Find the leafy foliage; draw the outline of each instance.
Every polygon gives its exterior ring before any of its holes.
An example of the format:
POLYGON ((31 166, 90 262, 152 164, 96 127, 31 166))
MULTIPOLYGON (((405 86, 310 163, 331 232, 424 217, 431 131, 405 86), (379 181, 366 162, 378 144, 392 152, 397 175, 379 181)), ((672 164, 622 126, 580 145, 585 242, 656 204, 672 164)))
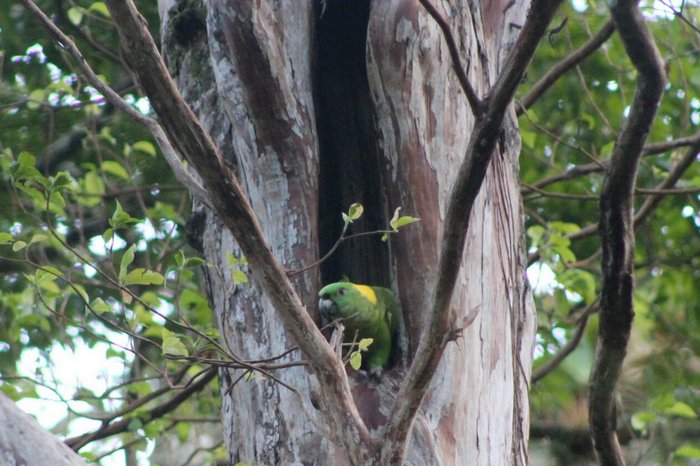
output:
MULTIPOLYGON (((598 196, 602 188, 603 170, 625 117, 635 84, 635 72, 615 34, 599 50, 562 77, 520 117, 523 146, 521 166, 531 272, 536 291, 539 324, 536 369, 543 366, 567 345, 583 319, 591 316, 579 345, 556 369, 537 382, 532 391, 532 419, 569 428, 587 427, 585 401, 589 369, 594 358, 597 330, 596 301, 600 288, 600 256, 596 225, 598 221, 598 196)), ((654 192, 692 147, 669 142, 699 134, 700 110, 697 53, 697 5, 688 1, 676 18, 659 2, 646 2, 644 10, 662 55, 668 66, 669 82, 648 142, 668 147, 645 153, 637 180, 636 213, 643 211, 654 196, 659 196, 658 206, 637 222, 635 317, 632 340, 622 381, 618 423, 644 439, 629 444, 631 455, 645 455, 652 463, 673 457, 673 464, 687 464, 683 458, 693 458, 687 447, 688 426, 700 409, 697 365, 699 351, 696 334, 698 280, 697 259, 700 246, 697 181, 699 173, 697 164, 690 164, 674 187, 688 189, 680 192, 654 192)), ((571 4, 561 13, 569 19, 564 27, 541 46, 521 90, 521 98, 542 75, 599 31, 610 17, 603 2, 590 2, 571 4)))
MULTIPOLYGON (((148 411, 167 402, 171 387, 195 380, 212 360, 238 364, 220 345, 203 287, 205 262, 186 243, 184 232, 190 203, 185 190, 175 182, 146 130, 117 113, 85 82, 17 2, 10 2, 0 20, 0 175, 0 389, 17 400, 50 397, 63 401, 70 409, 53 430, 82 441, 71 421, 84 415, 124 416, 129 426, 117 435, 119 446, 142 451, 165 430, 186 444, 193 428, 187 417, 215 418, 218 408, 217 388, 212 385, 162 417, 151 418, 148 411), (99 387, 68 386, 54 378, 56 349, 103 351, 106 363, 116 362, 120 375, 99 387), (25 367, 31 358, 41 361, 28 372, 25 367), (162 396, 145 399, 162 389, 162 396)), ((552 423, 561 429, 586 427, 585 391, 595 349, 597 296, 600 290, 599 245, 595 228, 604 169, 631 100, 636 75, 618 38, 614 37, 557 82, 519 117, 522 140, 521 175, 531 269, 539 320, 536 370, 543 367, 570 343, 581 325, 586 325, 576 349, 532 386, 532 420, 552 423)), ((629 450, 644 448, 649 461, 689 464, 700 457, 692 427, 700 410, 699 385, 700 271, 700 167, 692 162, 673 186, 686 191, 655 192, 695 143, 673 143, 700 133, 700 72, 697 59, 700 48, 696 3, 688 2, 674 15, 660 8, 662 2, 644 2, 650 25, 668 67, 669 81, 649 142, 664 146, 646 153, 638 176, 637 212, 650 212, 637 223, 635 322, 620 400, 619 421, 640 439, 629 450)), ((121 66, 115 33, 103 2, 82 0, 61 6, 64 2, 37 2, 75 37, 94 69, 142 112, 151 110, 121 66)), ((549 70, 597 32, 609 18, 603 1, 573 2, 560 14, 570 19, 543 43, 521 89, 521 98, 549 70)), ((229 253, 229 270, 238 286, 246 286, 249 274, 247 259, 229 253)), ((383 239, 418 220, 395 209, 386 231, 376 231, 383 239)), ((341 242, 350 225, 363 215, 364 207, 356 202, 342 216, 341 242)), ((139 8, 157 35, 156 2, 141 1, 139 8)), ((94 462, 111 453, 112 447, 101 443, 82 453, 94 462)), ((348 362, 356 368, 371 341, 363 340, 348 362)), ((248 371, 245 379, 252 383, 265 376, 248 371)), ((213 462, 223 451, 214 449, 204 461, 213 462)))

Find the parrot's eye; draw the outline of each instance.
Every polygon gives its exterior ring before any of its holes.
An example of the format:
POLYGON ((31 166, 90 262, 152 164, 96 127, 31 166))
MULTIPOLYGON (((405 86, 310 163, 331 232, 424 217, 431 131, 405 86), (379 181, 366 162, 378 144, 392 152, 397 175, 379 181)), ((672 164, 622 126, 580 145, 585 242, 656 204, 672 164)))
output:
POLYGON ((344 288, 340 288, 338 291, 338 295, 341 296, 345 295, 346 291, 344 288))

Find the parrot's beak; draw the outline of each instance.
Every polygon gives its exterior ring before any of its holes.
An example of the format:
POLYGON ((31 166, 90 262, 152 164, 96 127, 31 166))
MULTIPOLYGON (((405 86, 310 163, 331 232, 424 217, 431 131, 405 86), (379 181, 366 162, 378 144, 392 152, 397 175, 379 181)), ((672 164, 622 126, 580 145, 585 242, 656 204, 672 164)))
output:
POLYGON ((334 302, 330 299, 330 295, 325 294, 321 296, 319 302, 319 310, 322 316, 328 319, 329 323, 332 320, 335 313, 335 306, 334 302))

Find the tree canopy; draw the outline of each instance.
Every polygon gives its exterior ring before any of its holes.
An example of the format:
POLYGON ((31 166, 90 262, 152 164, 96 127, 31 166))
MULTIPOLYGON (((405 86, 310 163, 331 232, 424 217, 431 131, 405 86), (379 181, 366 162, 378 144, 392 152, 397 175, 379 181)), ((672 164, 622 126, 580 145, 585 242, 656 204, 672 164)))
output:
MULTIPOLYGON (((191 215, 191 195, 174 176, 148 129, 128 118, 85 81, 68 52, 53 40, 19 2, 10 2, 0 21, 0 389, 26 406, 64 406, 64 417, 50 429, 92 461, 153 449, 165 433, 185 445, 204 423, 217 423, 220 396, 214 380, 219 366, 242 368, 241 384, 275 376, 275 359, 249 367, 221 344, 204 288, 207 264, 200 258, 197 215, 191 215), (117 371, 86 368, 103 378, 98 384, 62 379, 67 358, 56 359, 62 350, 92 351, 117 371)), ((522 141, 521 190, 525 207, 530 279, 537 305, 538 325, 535 367, 531 383, 531 443, 535 457, 592 458, 588 431, 587 392, 599 327, 602 252, 598 226, 605 171, 630 108, 638 76, 603 2, 588 1, 565 2, 519 88, 516 104, 522 141)), ((669 77, 644 147, 634 194, 635 257, 634 318, 616 404, 617 428, 629 457, 678 465, 700 460, 698 443, 700 324, 700 201, 700 170, 695 162, 700 151, 700 19, 695 2, 646 1, 641 5, 669 77)), ((126 66, 108 10, 102 1, 45 1, 37 2, 75 42, 97 74, 140 113, 151 114, 149 102, 126 66)), ((213 463, 225 456, 220 443, 198 436, 200 451, 191 448, 183 462, 213 463)), ((251 272, 247 258, 230 253, 228 274, 244 286, 251 272)), ((153 36, 159 37, 158 12, 154 2, 137 2, 153 36)), ((337 213, 337 223, 358 234, 351 223, 363 213, 356 208, 337 213)))

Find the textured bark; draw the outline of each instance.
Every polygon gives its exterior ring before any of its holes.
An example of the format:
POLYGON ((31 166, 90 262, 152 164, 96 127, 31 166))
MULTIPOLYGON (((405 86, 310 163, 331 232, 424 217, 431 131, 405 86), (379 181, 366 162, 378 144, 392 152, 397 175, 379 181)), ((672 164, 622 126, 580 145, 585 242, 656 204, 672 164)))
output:
MULTIPOLYGON (((390 286, 399 293, 408 343, 402 359, 410 361, 431 304, 447 197, 475 122, 453 73, 449 55, 438 28, 417 1, 327 2, 326 11, 314 10, 312 1, 162 1, 164 49, 179 88, 236 171, 276 257, 290 271, 314 262, 335 238, 342 208, 359 200, 369 211, 364 228, 385 227, 394 208, 422 219, 420 225, 403 230, 386 245, 377 240, 347 244, 330 263, 294 277, 298 292, 312 316, 316 311, 316 291, 322 281, 334 280, 346 272, 355 281, 390 286), (328 46, 334 35, 346 38, 328 46)), ((453 303, 455 330, 477 311, 479 317, 456 344, 449 344, 415 423, 406 461, 411 464, 526 464, 527 393, 535 315, 525 282, 525 263, 517 169, 519 139, 513 111, 508 112, 502 135, 474 211, 453 303)), ((275 464, 343 464, 335 448, 309 419, 296 394, 272 379, 239 380, 241 373, 221 373, 224 432, 232 462, 275 464)), ((208 269, 210 297, 226 344, 242 359, 267 359, 295 346, 257 283, 233 284, 226 255, 241 254, 231 234, 209 214, 202 239, 204 256, 213 266, 208 269)), ((507 1, 465 2, 435 2, 449 20, 474 90, 482 96, 495 80, 528 6, 507 1)), ((354 392, 358 407, 370 427, 380 426, 405 369, 400 362, 376 390, 357 380, 354 392)), ((307 398, 317 388, 313 377, 302 367, 275 374, 307 398)), ((297 351, 285 359, 298 359, 297 351)))
MULTIPOLYGON (((475 311, 480 314, 458 343, 448 346, 415 425, 413 445, 427 446, 409 451, 418 464, 526 464, 527 398, 531 343, 534 332, 534 310, 524 284, 522 248, 521 211, 517 189, 517 154, 520 148, 512 111, 504 122, 502 138, 474 209, 461 269, 452 302, 455 328, 461 327, 475 311)), ((370 80, 377 109, 381 144, 387 161, 390 204, 399 205, 423 219, 421 228, 405 232, 396 240, 395 268, 409 334, 415 343, 430 303, 438 259, 438 251, 447 198, 475 122, 452 71, 447 49, 434 23, 415 2, 375 2, 370 23, 370 80)), ((452 31, 459 31, 461 53, 472 85, 480 95, 491 86, 514 37, 510 25, 522 22, 524 5, 491 2, 486 9, 464 2, 451 8, 444 1, 441 9, 454 13, 449 19, 452 31)))

